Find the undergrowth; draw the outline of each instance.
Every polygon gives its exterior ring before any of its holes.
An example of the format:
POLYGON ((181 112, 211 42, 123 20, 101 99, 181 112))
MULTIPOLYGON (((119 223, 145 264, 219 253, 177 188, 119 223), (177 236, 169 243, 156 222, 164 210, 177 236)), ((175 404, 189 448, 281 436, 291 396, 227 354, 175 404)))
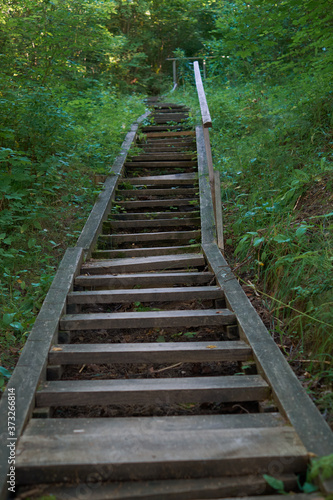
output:
MULTIPOLYGON (((271 317, 271 332, 290 360, 303 363, 302 376, 309 379, 306 384, 308 392, 315 392, 314 387, 321 385, 323 390, 319 402, 323 411, 333 413, 332 393, 333 371, 331 365, 333 350, 333 281, 332 266, 333 171, 332 140, 333 118, 331 113, 333 94, 325 82, 307 77, 294 77, 277 84, 254 81, 247 83, 221 82, 221 78, 206 80, 204 84, 213 122, 211 133, 214 167, 220 170, 227 260, 245 284, 251 284, 261 295, 271 317), (292 349, 284 349, 284 337, 292 341, 292 349)), ((175 93, 174 99, 191 103, 199 119, 197 99, 192 85, 186 84, 175 93)))
POLYGON ((3 115, 0 125, 0 257, 1 261, 0 282, 0 367, 0 388, 9 376, 19 353, 29 333, 54 276, 60 260, 68 246, 74 246, 100 189, 94 183, 94 173, 106 173, 110 170, 129 126, 145 109, 139 97, 118 95, 115 90, 107 90, 97 83, 97 87, 73 94, 62 87, 56 90, 34 89, 22 89, 20 99, 13 99, 10 91, 1 95, 3 115))

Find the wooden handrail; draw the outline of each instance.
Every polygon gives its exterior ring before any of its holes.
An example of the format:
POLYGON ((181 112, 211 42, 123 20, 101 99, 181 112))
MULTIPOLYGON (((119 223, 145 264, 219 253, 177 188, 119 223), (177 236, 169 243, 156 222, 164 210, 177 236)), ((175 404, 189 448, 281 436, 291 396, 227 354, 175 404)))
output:
POLYGON ((199 99, 201 113, 203 126, 204 128, 208 128, 212 127, 212 122, 207 102, 204 89, 200 72, 198 60, 193 63, 194 67, 195 79, 197 91, 199 99))
POLYGON ((219 172, 214 173, 210 140, 209 135, 209 130, 212 126, 212 122, 201 77, 198 60, 193 63, 194 68, 195 80, 199 101, 201 113, 205 146, 211 192, 214 211, 216 229, 217 233, 217 242, 220 249, 224 250, 223 235, 222 210, 221 202, 220 183, 219 172))

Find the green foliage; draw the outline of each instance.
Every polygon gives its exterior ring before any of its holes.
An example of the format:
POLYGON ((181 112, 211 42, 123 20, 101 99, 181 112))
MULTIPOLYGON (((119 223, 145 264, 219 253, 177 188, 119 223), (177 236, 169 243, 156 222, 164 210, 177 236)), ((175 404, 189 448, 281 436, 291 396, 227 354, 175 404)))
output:
POLYGON ((0 95, 2 110, 0 129, 0 253, 1 264, 0 285, 0 329, 1 363, 11 367, 32 326, 37 313, 51 283, 59 261, 66 247, 73 245, 81 230, 98 191, 93 183, 94 173, 108 173, 129 126, 145 109, 140 99, 134 96, 123 96, 114 88, 97 81, 82 85, 80 90, 73 90, 73 81, 59 83, 49 74, 48 79, 53 82, 52 87, 23 78, 13 79, 3 74, 0 78, 3 85, 0 95))
POLYGON ((331 479, 333 476, 333 454, 326 456, 317 459, 313 459, 309 468, 307 475, 307 481, 310 482, 316 479, 320 475, 323 480, 331 479))
POLYGON ((265 474, 264 473, 263 477, 269 486, 270 486, 280 494, 281 494, 285 493, 284 488, 284 484, 282 480, 277 479, 272 476, 265 474))
POLYGON ((333 39, 331 27, 332 17, 332 1, 294 0, 290 1, 256 0, 250 3, 246 3, 239 0, 233 0, 233 3, 217 2, 219 6, 215 26, 211 33, 211 38, 205 42, 205 47, 216 59, 213 64, 214 69, 227 71, 230 78, 239 80, 240 73, 246 77, 250 77, 255 73, 260 74, 265 78, 273 81, 285 74, 297 74, 301 73, 314 74, 328 81, 332 62, 332 55, 333 39))
POLYGON ((5 380, 10 378, 11 374, 10 373, 8 370, 1 366, 0 367, 0 390, 1 392, 3 388, 5 383, 5 380))
POLYGON ((109 70, 112 63, 111 54, 117 51, 122 42, 118 37, 113 37, 107 29, 105 25, 113 9, 113 2, 98 3, 92 0, 53 1, 29 0, 19 0, 14 3, 9 0, 5 0, 1 3, 0 12, 0 22, 2 26, 2 44, 5 49, 2 54, 3 66, 6 70, 4 74, 19 80, 28 78, 39 82, 42 86, 52 78, 61 81, 65 80, 71 85, 86 85, 86 79, 90 80, 94 78, 95 73, 109 70))
POLYGON ((300 334, 304 341, 303 348, 311 346, 314 352, 320 352, 323 357, 332 350, 333 339, 331 329, 326 326, 332 323, 329 300, 333 284, 330 270, 332 255, 332 243, 329 231, 330 223, 329 210, 324 214, 304 215, 298 211, 313 185, 329 187, 332 182, 331 157, 327 149, 328 132, 330 128, 330 116, 323 111, 325 99, 318 103, 318 95, 331 99, 324 84, 305 78, 300 81, 288 80, 286 85, 274 86, 252 83, 236 87, 217 88, 215 84, 208 88, 210 104, 214 111, 214 128, 212 138, 216 163, 222 174, 223 196, 233 222, 228 235, 237 240, 236 255, 240 262, 254 262, 253 271, 270 295, 286 304, 290 305, 314 318, 312 321, 272 302, 272 307, 279 312, 280 319, 300 334))

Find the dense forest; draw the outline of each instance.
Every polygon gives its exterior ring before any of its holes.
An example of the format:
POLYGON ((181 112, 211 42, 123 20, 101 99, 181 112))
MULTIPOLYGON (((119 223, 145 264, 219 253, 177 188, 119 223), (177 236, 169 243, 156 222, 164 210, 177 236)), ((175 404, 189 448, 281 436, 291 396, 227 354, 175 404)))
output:
POLYGON ((169 93, 172 86, 172 69, 168 57, 178 57, 178 89, 167 97, 191 105, 194 124, 199 117, 192 67, 187 57, 207 57, 207 78, 204 83, 213 120, 212 140, 214 165, 221 173, 227 258, 247 292, 254 297, 268 327, 323 412, 332 413, 331 389, 333 380, 331 364, 333 343, 332 290, 332 219, 333 213, 332 130, 333 1, 326 0, 252 0, 248 2, 220 0, 0 0, 0 163, 0 212, 1 300, 0 323, 1 330, 0 387, 9 377, 66 247, 74 245, 99 189, 93 182, 94 174, 108 173, 129 125, 145 110, 144 98, 148 95, 169 93))

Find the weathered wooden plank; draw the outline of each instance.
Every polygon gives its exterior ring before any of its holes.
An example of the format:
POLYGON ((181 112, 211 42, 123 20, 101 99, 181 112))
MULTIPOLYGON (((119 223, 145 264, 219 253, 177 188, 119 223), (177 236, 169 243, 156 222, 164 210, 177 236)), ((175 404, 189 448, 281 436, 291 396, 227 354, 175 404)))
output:
POLYGON ((180 144, 176 143, 154 144, 149 143, 145 144, 141 144, 137 146, 141 148, 143 152, 150 153, 157 152, 162 153, 166 153, 187 152, 187 151, 191 152, 195 152, 195 145, 190 142, 188 143, 180 144))
MULTIPOLYGON (((72 418, 55 419, 44 422, 39 422, 30 426, 27 431, 28 436, 58 436, 60 431, 66 435, 77 433, 73 432, 78 429, 78 424, 82 423, 83 434, 93 436, 99 435, 103 436, 111 432, 118 435, 129 433, 131 435, 136 434, 137 430, 153 434, 172 432, 187 432, 192 431, 197 432, 213 430, 222 430, 226 431, 238 429, 271 429, 275 428, 278 435, 286 430, 286 420, 278 413, 245 413, 241 414, 231 414, 172 416, 144 417, 125 417, 127 418, 113 417, 112 419, 88 418, 80 418, 79 420, 72 418)), ((294 431, 290 433, 295 435, 296 442, 299 442, 294 431)))
POLYGON ((148 162, 153 161, 180 161, 187 160, 194 161, 196 156, 195 152, 188 153, 170 152, 155 152, 153 153, 147 153, 141 154, 128 158, 128 161, 136 162, 141 161, 139 162, 146 161, 148 162))
POLYGON ((34 393, 40 381, 45 379, 47 355, 51 345, 57 338, 59 319, 65 309, 67 292, 72 288, 74 278, 80 267, 82 260, 82 248, 75 248, 67 250, 59 266, 58 270, 37 318, 15 369, 9 381, 5 392, 0 401, 0 433, 1 441, 5 439, 6 445, 1 442, 0 451, 0 498, 6 498, 7 484, 8 456, 9 450, 7 446, 8 430, 8 395, 14 393, 16 398, 15 426, 16 430, 15 437, 20 436, 34 408, 34 393))
POLYGON ((200 212, 197 210, 191 210, 189 211, 165 212, 138 212, 132 213, 128 212, 126 213, 112 214, 112 218, 108 220, 134 220, 132 219, 141 220, 164 219, 178 219, 182 218, 183 219, 200 216, 200 212))
POLYGON ((49 363, 54 364, 68 365, 73 364, 144 363, 153 363, 157 364, 168 363, 178 363, 230 361, 246 361, 251 359, 251 348, 241 341, 225 341, 221 342, 215 342, 213 346, 206 342, 179 342, 175 343, 169 342, 164 343, 104 344, 60 344, 51 349, 49 353, 49 363))
POLYGON ((187 231, 170 231, 147 233, 114 234, 110 235, 102 234, 98 237, 101 242, 108 242, 112 245, 118 245, 124 243, 148 242, 155 241, 184 241, 192 239, 196 239, 200 238, 201 232, 200 230, 194 231, 189 230, 187 231))
POLYGON ((200 217, 189 217, 187 218, 160 219, 148 220, 150 219, 142 220, 113 221, 108 221, 104 222, 103 226, 103 230, 117 229, 138 228, 154 228, 173 227, 175 228, 183 226, 195 226, 200 225, 200 217))
POLYGON ((212 122, 207 102, 204 89, 202 82, 199 66, 198 62, 196 61, 192 64, 194 65, 195 79, 196 85, 199 101, 202 119, 203 125, 206 129, 207 128, 212 126, 212 122))
POLYGON ((188 184, 195 181, 196 183, 198 177, 196 173, 183 173, 179 174, 175 174, 154 176, 134 177, 124 179, 132 185, 167 185, 188 184))
POLYGON ((60 328, 67 331, 78 330, 110 329, 139 328, 183 327, 184 326, 220 326, 235 323, 236 319, 235 315, 227 309, 208 309, 206 310, 185 310, 163 311, 132 312, 120 313, 104 313, 68 314, 63 316, 60 321, 60 328))
POLYGON ((129 288, 134 286, 151 287, 182 285, 209 284, 214 281, 215 277, 213 273, 205 272, 180 272, 178 273, 149 273, 110 275, 80 276, 76 278, 75 284, 83 287, 87 286, 92 287, 111 287, 115 289, 124 288, 129 288))
POLYGON ((292 428, 285 427, 261 428, 258 440, 258 428, 214 429, 203 429, 200 433, 196 429, 160 432, 156 429, 147 429, 148 422, 136 425, 123 419, 123 432, 118 431, 113 419, 94 421, 95 426, 86 427, 84 419, 67 430, 65 422, 61 419, 44 419, 31 422, 18 448, 17 475, 20 481, 27 484, 42 478, 46 481, 53 482, 61 481, 63 477, 81 479, 92 471, 92 466, 110 472, 114 481, 121 480, 188 478, 235 476, 268 472, 271 464, 276 462, 281 464, 282 473, 304 471, 307 463, 307 453, 292 428), (84 432, 72 432, 77 429, 84 432))
POLYGON ((160 102, 162 103, 157 103, 152 106, 156 109, 162 109, 166 111, 171 111, 171 112, 175 109, 180 109, 188 111, 191 109, 182 104, 170 103, 164 102, 160 102))
POLYGON ((137 143, 137 146, 142 148, 154 146, 165 147, 169 148, 178 147, 190 147, 195 150, 195 143, 193 137, 188 137, 184 136, 186 137, 176 138, 177 137, 171 138, 161 138, 151 137, 147 138, 145 142, 137 143))
POLYGON ((148 271, 157 270, 177 269, 181 268, 203 266, 206 264, 202 254, 178 254, 180 255, 161 256, 130 258, 114 259, 103 261, 91 261, 84 264, 81 269, 82 274, 104 274, 111 273, 148 271))
POLYGON ((171 211, 173 207, 188 206, 194 209, 199 206, 199 200, 195 198, 193 199, 186 198, 184 199, 174 199, 160 200, 162 199, 154 200, 148 200, 126 201, 118 201, 117 204, 121 207, 129 210, 134 209, 138 209, 147 207, 147 209, 161 207, 168 207, 171 211))
POLYGON ((123 249, 109 250, 96 250, 92 252, 92 257, 95 259, 99 259, 103 260, 113 258, 143 257, 154 256, 168 255, 175 254, 192 253, 196 251, 199 252, 201 251, 201 244, 196 244, 180 246, 162 246, 158 247, 138 248, 123 249))
POLYGON ((182 125, 180 124, 174 125, 170 125, 164 124, 166 125, 148 125, 144 127, 143 126, 141 130, 143 133, 150 132, 154 132, 173 131, 179 131, 182 129, 182 125))
POLYGON ((147 168, 155 168, 159 169, 164 168, 188 168, 190 167, 195 168, 197 165, 196 161, 190 160, 174 160, 164 161, 126 161, 125 166, 127 169, 132 168, 136 169, 140 167, 147 168))
POLYGON ((201 228, 202 232, 202 244, 207 242, 209 243, 215 240, 216 234, 216 227, 211 192, 208 174, 208 166, 204 140, 202 127, 196 127, 198 165, 199 179, 200 201, 201 228))
POLYGON ((112 200, 119 178, 119 176, 124 166, 127 154, 134 139, 138 128, 138 123, 148 116, 150 112, 147 112, 139 119, 137 123, 133 124, 130 131, 128 132, 122 145, 120 154, 118 155, 113 164, 112 169, 113 174, 108 177, 104 183, 104 189, 99 195, 83 229, 76 245, 83 248, 86 256, 90 255, 91 251, 97 240, 98 235, 102 228, 102 222, 106 219, 110 209, 112 200))
POLYGON ((157 189, 152 188, 134 189, 123 189, 117 190, 116 197, 131 197, 138 198, 142 197, 159 196, 163 196, 163 197, 184 195, 193 197, 197 194, 198 190, 197 188, 190 188, 192 187, 184 188, 174 187, 170 189, 165 189, 161 188, 157 189))
MULTIPOLYGON (((212 401, 221 402, 239 402, 265 400, 269 395, 269 388, 265 381, 258 375, 245 376, 202 377, 184 378, 134 379, 71 381, 56 381, 46 382, 42 389, 36 393, 36 403, 37 407, 52 406, 70 406, 120 404, 150 404, 158 402, 162 404, 189 403, 202 403, 212 401)), ((186 443, 181 443, 182 448, 186 443)))
POLYGON ((155 288, 127 290, 111 290, 89 291, 85 291, 69 292, 67 299, 68 304, 87 304, 96 303, 103 304, 136 302, 134 301, 147 302, 184 301, 195 300, 197 299, 204 300, 222 299, 224 295, 220 287, 212 286, 204 286, 202 287, 188 287, 166 288, 155 288))
POLYGON ((161 138, 163 137, 167 138, 174 137, 191 136, 195 136, 195 132, 191 130, 183 130, 185 131, 169 132, 148 132, 146 135, 147 139, 152 138, 161 138))
POLYGON ((188 112, 174 112, 168 110, 167 112, 156 112, 153 114, 153 118, 155 123, 166 123, 169 121, 182 122, 180 121, 186 120, 189 116, 188 112))
POLYGON ((138 142, 141 143, 153 142, 157 141, 164 142, 165 144, 177 142, 193 142, 193 131, 185 130, 184 133, 178 132, 166 132, 167 135, 162 136, 161 137, 159 133, 157 137, 155 132, 152 137, 152 133, 148 133, 144 134, 143 139, 139 138, 138 142))
MULTIPOLYGON (((237 495, 243 500, 258 500, 258 496, 252 497, 245 496, 251 494, 256 495, 272 491, 262 476, 247 475, 218 478, 207 477, 203 479, 180 479, 153 481, 142 481, 107 483, 99 482, 96 489, 94 483, 89 484, 83 483, 73 486, 49 486, 47 493, 53 495, 59 500, 77 500, 79 494, 90 500, 189 500, 218 499, 218 495, 225 499, 229 496, 234 500, 237 495)), ((284 483, 285 491, 297 490, 297 476, 293 474, 286 474, 276 477, 284 483)), ((310 495, 301 494, 295 495, 288 495, 288 500, 325 500, 317 493, 310 495)), ((261 495, 259 500, 281 500, 281 496, 275 495, 265 496, 261 495)), ((100 472, 92 472, 92 478, 102 481, 103 477, 100 472)), ((112 475, 103 479, 112 479, 112 475)))
POLYGON ((224 246, 223 223, 222 205, 221 196, 221 190, 220 171, 214 171, 215 198, 216 214, 216 221, 217 243, 218 247, 222 252, 224 250, 224 246))

